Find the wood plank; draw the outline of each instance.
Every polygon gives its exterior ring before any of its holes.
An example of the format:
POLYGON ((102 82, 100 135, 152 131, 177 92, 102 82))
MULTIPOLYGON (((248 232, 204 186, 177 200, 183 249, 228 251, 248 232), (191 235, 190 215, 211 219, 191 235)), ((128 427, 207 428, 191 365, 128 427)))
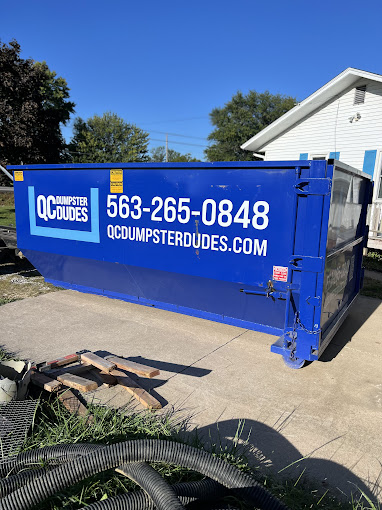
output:
POLYGON ((149 409, 159 409, 163 407, 157 399, 156 399, 145 390, 135 381, 125 374, 125 373, 118 370, 114 370, 110 373, 116 378, 118 384, 126 390, 135 398, 145 407, 149 409))
POLYGON ((50 369, 56 368, 56 367, 65 365, 76 362, 80 359, 79 355, 74 353, 63 357, 58 358, 54 360, 47 362, 46 361, 46 366, 50 369))
POLYGON ((99 382, 104 385, 108 387, 109 387, 113 386, 117 384, 117 382, 116 378, 109 373, 104 372, 95 368, 91 370, 91 374, 95 376, 99 382))
POLYGON ((88 372, 92 369, 93 369, 93 366, 88 364, 82 363, 84 364, 78 364, 55 369, 50 371, 44 372, 47 375, 53 377, 57 377, 57 375, 68 374, 72 374, 77 375, 82 374, 88 372))
POLYGON ((62 383, 56 380, 46 376, 46 375, 38 372, 32 371, 31 374, 31 382, 35 385, 49 392, 53 392, 57 391, 62 387, 62 383))
POLYGON ((157 369, 131 361, 121 358, 113 356, 108 356, 107 360, 115 364, 119 368, 136 374, 140 376, 148 378, 152 378, 160 374, 160 371, 157 369))
POLYGON ((94 416, 90 414, 88 410, 80 401, 74 394, 71 390, 66 390, 59 394, 58 397, 68 411, 73 414, 83 417, 87 417, 87 422, 90 423, 94 421, 94 416))
POLYGON ((86 352, 88 353, 81 354, 81 360, 86 363, 93 365, 95 367, 100 369, 101 371, 108 372, 116 368, 115 364, 91 352, 86 352))
POLYGON ((68 387, 76 389, 83 392, 87 392, 96 389, 98 386, 96 382, 84 378, 73 374, 62 374, 57 377, 58 380, 68 387))

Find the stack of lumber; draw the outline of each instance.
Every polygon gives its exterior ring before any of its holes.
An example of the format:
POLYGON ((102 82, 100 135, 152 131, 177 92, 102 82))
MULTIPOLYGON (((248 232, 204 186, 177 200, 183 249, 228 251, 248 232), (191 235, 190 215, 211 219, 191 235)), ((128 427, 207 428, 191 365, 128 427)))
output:
POLYGON ((161 372, 157 369, 137 363, 114 355, 110 355, 104 358, 92 352, 85 352, 69 355, 52 361, 41 363, 32 368, 31 383, 51 393, 56 392, 60 400, 70 412, 82 416, 88 416, 89 422, 93 419, 84 405, 80 402, 71 389, 77 390, 85 393, 97 389, 99 384, 91 379, 87 378, 87 374, 92 375, 101 385, 109 387, 117 386, 126 390, 145 407, 149 409, 158 409, 162 407, 159 401, 142 388, 137 381, 131 378, 129 374, 135 374, 140 377, 151 378, 158 376, 161 372))

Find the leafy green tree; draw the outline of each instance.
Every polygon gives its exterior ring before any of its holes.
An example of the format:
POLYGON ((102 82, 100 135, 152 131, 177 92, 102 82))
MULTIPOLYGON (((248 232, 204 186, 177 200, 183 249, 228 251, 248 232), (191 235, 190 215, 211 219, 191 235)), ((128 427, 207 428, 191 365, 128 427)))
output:
MULTIPOLYGON (((168 149, 168 162, 199 162, 200 160, 193 158, 190 153, 183 154, 172 149, 168 149)), ((151 150, 151 162, 166 162, 166 151, 165 146, 159 146, 151 150)))
POLYGON ((257 158, 249 151, 242 150, 239 146, 291 109, 297 103, 295 98, 278 94, 274 95, 268 92, 261 93, 251 90, 245 96, 239 90, 223 108, 214 108, 210 114, 210 120, 215 129, 209 134, 208 138, 212 143, 205 151, 206 156, 209 161, 237 161, 256 160, 257 158))
POLYGON ((95 115, 86 121, 80 118, 75 119, 73 133, 73 137, 69 146, 69 151, 73 162, 78 163, 137 162, 144 162, 150 160, 148 152, 148 140, 149 134, 133 124, 126 123, 123 119, 119 117, 114 113, 106 112, 101 116, 95 115))
POLYGON ((61 77, 57 77, 55 72, 50 70, 45 62, 40 63, 30 59, 24 59, 20 57, 21 47, 14 39, 9 45, 0 42, 0 164, 38 163, 57 163, 65 159, 66 155, 65 151, 66 145, 61 132, 61 124, 66 124, 74 110, 74 103, 69 100, 69 89, 65 80, 61 77))

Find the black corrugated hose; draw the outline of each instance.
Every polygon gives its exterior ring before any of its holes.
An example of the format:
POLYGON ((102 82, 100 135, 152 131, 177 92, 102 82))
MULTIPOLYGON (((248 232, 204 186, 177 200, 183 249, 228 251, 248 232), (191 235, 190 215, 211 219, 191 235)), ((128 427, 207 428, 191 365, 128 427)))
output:
MULTIPOLYGON (((200 501, 211 501, 216 502, 229 493, 229 490, 224 487, 219 483, 209 479, 205 479, 200 481, 181 483, 171 486, 177 496, 183 505, 187 505, 193 502, 197 502, 200 510, 200 501)), ((123 494, 100 501, 85 507, 81 510, 154 510, 155 506, 153 501, 144 490, 140 490, 123 494)))
POLYGON ((144 462, 135 463, 125 464, 116 469, 116 471, 128 477, 145 490, 150 496, 155 506, 159 510, 165 510, 169 509, 176 510, 183 510, 185 508, 178 498, 174 490, 162 477, 154 468, 144 462))
MULTIPOLYGON (((148 439, 122 442, 108 446, 96 445, 59 445, 23 453, 0 462, 0 477, 14 474, 30 465, 42 464, 40 462, 53 460, 57 463, 65 463, 33 479, 28 479, 26 484, 4 496, 0 501, 0 510, 26 510, 40 503, 54 494, 96 473, 121 466, 125 469, 127 464, 150 462, 163 462, 187 468, 201 473, 231 490, 232 494, 263 510, 285 510, 286 506, 273 496, 253 478, 224 461, 204 451, 179 443, 161 440, 148 439)), ((158 480, 152 475, 152 468, 147 469, 140 467, 139 483, 152 500, 152 495, 157 498, 155 505, 162 501, 157 486, 158 480), (145 470, 146 476, 142 475, 145 470)), ((171 510, 184 508, 180 502, 172 499, 176 491, 164 482, 163 489, 169 499, 163 501, 171 501, 167 507, 156 507, 171 510)), ((106 503, 116 499, 116 505, 122 503, 117 497, 97 503, 93 508, 113 509, 148 508, 146 507, 127 506, 125 501, 122 506, 106 506, 106 503)), ((137 477, 137 469, 130 466, 132 478, 137 477)))

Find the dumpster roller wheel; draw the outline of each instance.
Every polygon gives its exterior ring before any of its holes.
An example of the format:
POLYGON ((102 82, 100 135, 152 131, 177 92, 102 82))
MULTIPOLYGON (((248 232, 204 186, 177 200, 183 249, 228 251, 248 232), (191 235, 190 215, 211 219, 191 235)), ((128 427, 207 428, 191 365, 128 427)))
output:
POLYGON ((289 355, 285 354, 284 356, 283 354, 283 360, 287 367, 294 369, 298 369, 302 368, 305 364, 306 360, 302 358, 299 358, 295 357, 293 353, 289 353, 289 355))

